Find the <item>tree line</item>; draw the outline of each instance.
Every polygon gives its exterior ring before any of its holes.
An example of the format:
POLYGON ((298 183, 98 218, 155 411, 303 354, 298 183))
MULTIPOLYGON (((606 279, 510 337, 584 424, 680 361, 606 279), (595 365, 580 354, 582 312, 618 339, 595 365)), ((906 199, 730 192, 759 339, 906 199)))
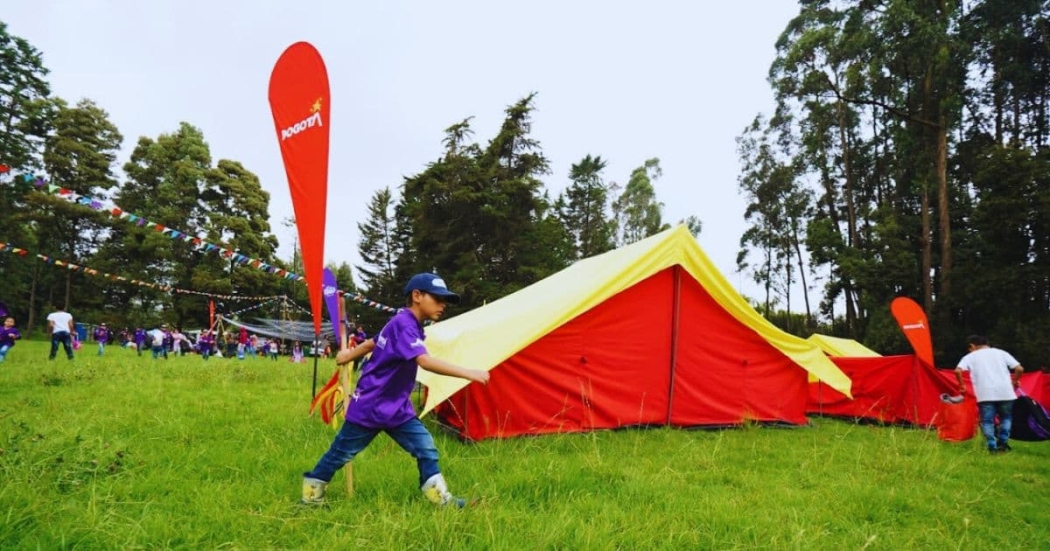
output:
MULTIPOLYGON (((443 153, 419 173, 407 177, 393 190, 388 186, 373 193, 360 229, 359 251, 363 262, 356 269, 370 296, 393 305, 401 305, 403 284, 414 272, 431 271, 441 274, 451 287, 463 293, 458 312, 481 306, 544 278, 579 260, 640 240, 671 227, 663 218, 663 205, 657 198, 654 182, 662 175, 658 158, 649 158, 632 171, 624 185, 609 180, 605 172, 608 163, 599 155, 587 155, 569 168, 567 187, 553 198, 541 178, 550 175, 550 162, 531 133, 536 94, 530 94, 507 107, 499 131, 485 145, 474 141, 469 116, 444 130, 443 153)), ((682 221, 697 235, 702 226, 695 216, 682 221)), ((375 328, 378 313, 364 316, 375 328)))
MULTIPOLYGON (((768 81, 776 99, 775 110, 757 116, 739 136, 740 189, 748 201, 738 263, 765 291, 755 302, 772 321, 801 336, 816 330, 857 339, 884 353, 908 350, 887 309, 890 301, 901 294, 917 299, 929 312, 939 361, 946 366, 957 359, 966 333, 982 333, 1015 352, 1026 366, 1044 363, 1050 340, 1050 178, 1047 101, 1050 97, 1050 4, 1044 0, 805 0, 778 39, 768 81), (810 290, 820 286, 823 299, 812 304, 810 290)), ((629 243, 667 227, 655 189, 662 174, 658 158, 644 159, 618 182, 606 174, 607 160, 591 154, 573 164, 566 175, 551 175, 550 163, 532 132, 534 93, 507 106, 499 131, 486 140, 475 140, 469 116, 444 130, 441 154, 419 172, 374 193, 361 213, 360 266, 335 266, 343 289, 352 290, 354 274, 368 297, 396 307, 402 302, 401 286, 412 272, 436 271, 464 295, 460 312, 491 302, 581 259, 629 243), (567 178, 568 186, 553 197, 546 186, 554 178, 567 178)), ((302 270, 297 251, 287 260, 275 258, 277 243, 267 222, 269 198, 256 175, 235 160, 213 160, 201 130, 186 122, 155 138, 140 138, 119 179, 113 166, 123 138, 104 110, 87 99, 72 105, 51 95, 40 51, 0 27, 0 162, 47 177, 75 192, 105 198, 157 222, 225 243, 245 254, 298 273, 302 270)), ((191 246, 47 195, 0 185, 0 238, 46 254, 141 279, 209 292, 254 295, 288 293, 305 303, 304 287, 195 250, 191 246)), ((206 300, 111 283, 0 254, 5 302, 32 326, 47 305, 74 305, 83 317, 98 316, 117 323, 145 323, 160 316, 174 323, 203 324, 206 300)), ((361 309, 366 326, 377 327, 387 314, 361 309)), ((684 221, 698 234, 701 222, 692 216, 684 221)))
MULTIPOLYGON (((268 295, 293 292, 290 284, 257 270, 236 266, 232 260, 197 251, 191 243, 175 240, 154 230, 113 219, 107 209, 98 211, 22 184, 22 175, 44 176, 49 183, 98 200, 110 200, 126 211, 201 238, 225 244, 243 254, 289 269, 288 264, 273 256, 278 243, 270 231, 268 219, 269 195, 262 188, 257 176, 237 161, 222 159, 214 161, 201 130, 187 123, 155 138, 141 137, 123 167, 124 179, 118 179, 114 165, 124 139, 106 111, 88 98, 73 104, 52 94, 41 52, 24 39, 9 33, 5 23, 0 24, 0 162, 12 168, 0 189, 0 239, 39 254, 127 277, 176 287, 217 294, 268 295)), ((194 295, 174 295, 145 287, 123 284, 48 265, 36 259, 0 254, 2 299, 26 329, 40 328, 45 311, 58 306, 76 312, 79 320, 132 326, 168 322, 189 327, 207 325, 208 298, 194 295)), ((231 301, 221 306, 228 311, 251 304, 231 301)))
MULTIPOLYGON (((87 98, 72 105, 51 93, 41 52, 0 24, 0 162, 14 168, 0 187, 0 240, 46 255, 135 279, 209 293, 247 296, 288 294, 302 304, 307 302, 305 285, 272 276, 145 227, 112 219, 109 214, 19 185, 22 174, 43 175, 54 185, 119 205, 123 210, 296 273, 302 273, 298 246, 287 261, 276 257, 278 242, 269 225, 269 196, 256 175, 236 160, 213 159, 202 131, 188 122, 156 137, 140 137, 118 177, 115 166, 124 139, 105 110, 87 98)), ((470 117, 445 129, 442 155, 419 173, 375 193, 362 213, 359 276, 367 297, 393 307, 402 304, 401 287, 413 272, 436 271, 464 294, 460 312, 482 305, 558 271, 578 259, 600 253, 667 229, 653 183, 662 175, 657 157, 646 160, 620 185, 605 179, 606 160, 590 154, 570 168, 568 189, 552 198, 541 179, 550 175, 550 163, 531 134, 534 93, 508 106, 500 131, 485 146, 471 141, 470 117)), ((116 283, 29 259, 0 255, 2 299, 28 330, 40 325, 46 311, 58 305, 76 312, 80 319, 117 325, 148 325, 162 321, 192 327, 207 325, 208 298, 116 283)), ((356 305, 354 312, 367 327, 379 327, 390 314, 356 305)), ((350 265, 331 265, 343 290, 357 290, 350 265)), ((219 310, 231 311, 248 304, 228 301, 219 310)), ((693 217, 685 221, 698 233, 701 223, 693 217)))
POLYGON ((778 38, 768 81, 776 98, 776 109, 758 116, 737 138, 742 167, 738 185, 749 201, 738 264, 766 288, 762 308, 812 328, 831 319, 836 335, 856 338, 879 351, 907 351, 887 307, 899 295, 915 298, 929 313, 939 365, 952 365, 964 351, 965 335, 978 332, 1016 353, 1026 367, 1045 364, 1050 346, 1050 124, 1050 3, 1042 0, 806 0, 778 38), (824 300, 812 305, 804 284, 802 298, 791 295, 798 282, 812 285, 816 278, 823 282, 824 300))

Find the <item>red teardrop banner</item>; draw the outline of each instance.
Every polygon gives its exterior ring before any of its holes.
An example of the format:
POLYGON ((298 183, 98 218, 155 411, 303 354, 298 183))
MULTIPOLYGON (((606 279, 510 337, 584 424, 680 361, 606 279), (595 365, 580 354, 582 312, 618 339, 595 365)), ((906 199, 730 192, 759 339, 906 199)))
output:
POLYGON ((931 367, 935 367, 931 336, 927 316, 922 307, 913 300, 906 297, 896 297, 891 304, 891 311, 908 341, 910 342, 917 357, 931 367))
POLYGON ((298 231, 315 332, 320 333, 322 314, 322 276, 326 214, 330 117, 330 94, 327 72, 321 56, 313 46, 305 42, 298 42, 287 48, 275 64, 269 83, 269 98, 277 136, 286 170, 298 231))

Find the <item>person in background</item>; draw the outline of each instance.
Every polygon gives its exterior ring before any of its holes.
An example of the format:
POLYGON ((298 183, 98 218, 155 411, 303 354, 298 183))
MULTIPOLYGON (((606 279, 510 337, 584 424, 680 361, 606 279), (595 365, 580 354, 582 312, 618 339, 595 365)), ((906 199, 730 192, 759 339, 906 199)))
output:
MULTIPOLYGON (((353 348, 369 339, 361 325, 357 325, 353 333, 350 337, 350 348, 353 348)), ((363 360, 363 356, 357 356, 353 362, 353 370, 356 371, 360 370, 360 367, 363 360)))
POLYGON ((162 324, 161 326, 151 331, 150 334, 152 353, 154 361, 161 355, 166 361, 168 358, 168 350, 166 344, 166 340, 168 336, 167 324, 162 324))
POLYGON ((142 326, 137 326, 133 336, 133 338, 136 348, 138 356, 141 356, 143 348, 146 346, 147 337, 147 333, 142 326))
POLYGON ((198 348, 202 356, 205 361, 209 359, 212 347, 215 342, 210 330, 206 330, 200 336, 197 343, 198 348))
POLYGON ((302 363, 304 360, 302 345, 298 340, 294 343, 290 360, 293 363, 302 363))
POLYGON ((15 345, 15 341, 21 339, 21 334, 15 326, 15 318, 11 316, 4 316, 3 327, 0 327, 0 363, 4 362, 9 351, 15 345))
POLYGON ((240 327, 238 332, 237 341, 237 355, 238 359, 243 360, 248 346, 249 340, 249 336, 246 327, 240 327))
POLYGON ((280 343, 275 339, 270 339, 269 341, 270 347, 269 351, 270 359, 273 361, 277 361, 280 347, 280 343))
POLYGON ((258 347, 258 336, 252 333, 249 338, 248 345, 248 353, 253 360, 256 358, 258 347))
MULTIPOLYGON (((196 342, 192 339, 191 335, 186 333, 182 333, 182 342, 183 342, 181 355, 185 355, 192 352, 196 349, 196 342)), ((198 336, 199 339, 199 333, 198 336)))
POLYGON ((71 335, 74 331, 74 325, 73 316, 60 307, 47 315, 48 333, 51 340, 51 347, 49 356, 49 360, 54 360, 60 343, 61 343, 69 360, 73 360, 74 356, 72 346, 71 335))
POLYGON ((354 342, 354 345, 360 344, 367 340, 367 335, 361 325, 357 325, 353 332, 351 337, 354 342))
POLYGON ((173 355, 178 356, 182 355, 183 347, 183 336, 180 328, 176 326, 175 331, 171 332, 172 346, 172 351, 173 355))
POLYGON ((93 337, 98 344, 98 356, 103 356, 104 354, 105 345, 110 341, 112 334, 104 321, 93 331, 93 337))
POLYGON ((986 336, 972 335, 967 338, 969 353, 961 359, 955 371, 962 393, 966 392, 962 372, 969 371, 979 411, 980 427, 986 439, 988 451, 993 454, 1011 451, 1008 441, 1011 432, 1013 404, 1016 398, 1016 389, 1024 370, 1018 361, 1010 354, 1002 350, 990 347, 986 336), (995 416, 999 419, 998 433, 995 424, 995 416))

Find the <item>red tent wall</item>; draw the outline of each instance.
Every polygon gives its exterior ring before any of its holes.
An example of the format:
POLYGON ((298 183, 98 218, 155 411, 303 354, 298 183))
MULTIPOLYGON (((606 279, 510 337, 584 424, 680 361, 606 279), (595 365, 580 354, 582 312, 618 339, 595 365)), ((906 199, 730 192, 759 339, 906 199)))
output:
POLYGON ((467 438, 474 440, 530 434, 574 432, 636 424, 662 423, 666 420, 670 357, 671 270, 667 270, 642 281, 574 319, 522 350, 490 371, 490 382, 486 385, 471 384, 437 407, 434 411, 467 438))
POLYGON ((808 413, 876 420, 888 423, 909 423, 924 426, 934 426, 940 406, 941 393, 957 394, 958 386, 953 372, 937 370, 927 366, 913 355, 865 358, 830 358, 851 380, 854 399, 850 400, 840 393, 820 382, 809 384, 808 413))
POLYGON ((669 424, 681 426, 738 424, 745 419, 805 423, 806 372, 724 311, 690 275, 676 267, 655 274, 556 329, 491 370, 489 385, 470 384, 434 410, 463 436, 473 440, 529 434, 572 432, 636 425, 669 424), (674 331, 676 273, 680 282, 678 328, 674 331), (674 368, 675 386, 671 391, 672 352, 678 350, 674 368), (673 394, 674 407, 669 413, 669 397, 673 394))
POLYGON ((681 309, 671 422, 679 426, 739 424, 746 419, 764 421, 783 421, 805 425, 805 400, 808 374, 766 341, 752 329, 739 322, 718 305, 701 284, 682 271, 680 296, 681 309))
POLYGON ((1020 388, 1026 394, 1045 407, 1050 404, 1050 373, 1038 372, 1029 372, 1022 375, 1020 383, 1020 388))

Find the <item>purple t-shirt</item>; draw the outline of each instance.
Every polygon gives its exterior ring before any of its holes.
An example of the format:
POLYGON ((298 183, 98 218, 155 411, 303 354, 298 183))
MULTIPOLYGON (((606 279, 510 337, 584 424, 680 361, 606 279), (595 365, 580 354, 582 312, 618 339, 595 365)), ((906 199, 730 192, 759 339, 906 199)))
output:
POLYGON ((0 327, 0 346, 14 347, 16 338, 17 339, 22 337, 18 329, 14 327, 8 328, 0 327))
POLYGON ((377 429, 394 428, 408 422, 416 416, 411 400, 411 393, 414 388, 418 366, 415 358, 427 352, 424 344, 425 336, 421 325, 409 309, 402 309, 392 318, 375 338, 376 344, 371 358, 364 368, 347 409, 346 420, 357 425, 377 429))
POLYGON ((100 343, 104 343, 108 342, 108 336, 109 334, 108 330, 99 328, 94 331, 94 337, 96 341, 100 343))

